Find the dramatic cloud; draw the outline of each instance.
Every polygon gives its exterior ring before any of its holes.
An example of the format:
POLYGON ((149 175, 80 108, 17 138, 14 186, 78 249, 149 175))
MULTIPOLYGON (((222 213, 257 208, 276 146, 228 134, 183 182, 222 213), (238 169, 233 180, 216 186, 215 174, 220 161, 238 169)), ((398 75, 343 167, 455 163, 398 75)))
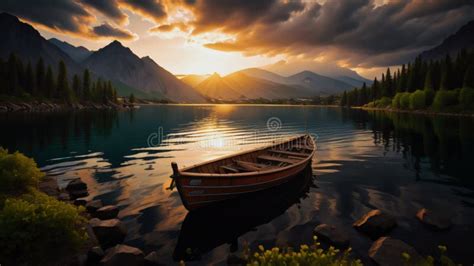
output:
POLYGON ((335 62, 341 66, 356 68, 370 68, 376 66, 388 66, 407 62, 420 52, 437 44, 470 20, 474 19, 474 1, 470 0, 334 0, 309 1, 305 0, 257 0, 253 1, 231 0, 30 0, 1 0, 0 10, 9 12, 21 18, 57 31, 77 34, 86 38, 109 37, 128 39, 134 35, 124 29, 118 29, 117 25, 124 25, 127 18, 126 9, 142 17, 155 24, 148 30, 155 34, 165 36, 171 32, 181 31, 182 36, 187 37, 191 40, 199 38, 206 40, 205 47, 228 52, 241 52, 247 55, 280 55, 296 60, 300 58, 311 61, 326 62, 335 62), (206 39, 201 36, 222 36, 206 39))
POLYGON ((118 4, 116 0, 81 0, 81 2, 87 6, 89 6, 100 12, 109 18, 112 19, 118 23, 121 24, 127 21, 127 16, 119 9, 118 4))
POLYGON ((102 24, 102 25, 94 27, 93 30, 94 34, 98 37, 110 37, 116 39, 123 39, 125 40, 134 38, 134 35, 130 32, 129 31, 116 28, 106 23, 102 24))
POLYGON ((234 6, 223 4, 209 4, 213 1, 198 2, 191 7, 196 15, 196 20, 192 22, 196 34, 208 31, 217 30, 233 35, 236 41, 209 43, 205 47, 225 51, 239 51, 250 55, 259 54, 277 55, 282 54, 315 57, 323 56, 328 60, 341 60, 349 66, 382 65, 391 65, 405 62, 422 50, 437 44, 443 39, 468 21, 474 19, 474 1, 425 0, 394 1, 381 5, 376 5, 374 1, 366 0, 349 1, 335 0, 322 3, 311 1, 300 2, 294 1, 285 2, 273 1, 265 1, 259 5, 255 3, 251 4, 232 0, 234 6))
POLYGON ((58 0, 54 1, 46 0, 31 0, 27 1, 9 0, 2 0, 0 3, 0 10, 11 13, 31 22, 40 24, 55 30, 70 32, 79 32, 84 31, 84 24, 87 24, 95 18, 77 2, 68 0, 58 0))
POLYGON ((133 12, 141 15, 156 22, 159 22, 167 16, 164 5, 160 1, 156 0, 121 0, 122 4, 133 12))

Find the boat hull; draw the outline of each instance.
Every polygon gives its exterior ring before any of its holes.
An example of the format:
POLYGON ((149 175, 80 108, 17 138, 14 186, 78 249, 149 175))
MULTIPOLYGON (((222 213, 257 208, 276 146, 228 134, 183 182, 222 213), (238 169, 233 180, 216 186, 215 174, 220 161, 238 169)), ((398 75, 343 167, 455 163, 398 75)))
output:
POLYGON ((222 177, 204 178, 193 176, 188 176, 184 173, 176 179, 176 185, 184 205, 187 209, 191 211, 222 201, 231 199, 248 194, 271 188, 287 182, 296 176, 306 168, 311 162, 311 158, 303 163, 294 166, 277 172, 256 174, 251 176, 241 177, 222 177))

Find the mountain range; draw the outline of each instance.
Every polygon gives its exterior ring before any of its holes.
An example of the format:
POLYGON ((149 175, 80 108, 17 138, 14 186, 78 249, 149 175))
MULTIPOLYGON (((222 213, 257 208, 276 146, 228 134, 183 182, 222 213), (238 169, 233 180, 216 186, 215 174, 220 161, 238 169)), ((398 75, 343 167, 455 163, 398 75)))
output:
MULTIPOLYGON (((217 74, 209 75, 188 75, 178 78, 162 67, 149 57, 139 57, 130 49, 115 41, 96 51, 91 51, 84 47, 77 47, 55 38, 48 40, 41 36, 39 32, 30 25, 21 21, 16 17, 7 13, 0 13, 0 29, 2 33, 2 40, 0 44, 0 58, 6 59, 12 51, 24 60, 35 63, 40 57, 56 71, 60 60, 64 61, 67 67, 69 76, 76 74, 82 74, 85 69, 89 69, 94 77, 100 77, 107 80, 111 80, 121 96, 127 96, 133 92, 137 98, 152 99, 166 99, 175 102, 204 102, 209 99, 237 100, 242 99, 256 99, 260 98, 271 99, 306 98, 322 95, 339 94, 346 90, 361 86, 364 82, 370 85, 371 81, 360 76, 354 71, 329 64, 326 70, 321 65, 301 65, 297 66, 291 62, 282 61, 259 68, 248 68, 223 76, 217 74)), ((461 49, 474 47, 474 22, 470 22, 438 46, 421 54, 423 58, 438 58, 448 53, 455 53, 461 49)))
POLYGON ((456 56, 462 49, 474 49, 474 21, 470 21, 470 22, 463 26, 455 33, 446 38, 442 43, 435 47, 429 50, 422 52, 420 55, 422 59, 431 60, 435 60, 444 58, 448 53, 452 57, 456 56))

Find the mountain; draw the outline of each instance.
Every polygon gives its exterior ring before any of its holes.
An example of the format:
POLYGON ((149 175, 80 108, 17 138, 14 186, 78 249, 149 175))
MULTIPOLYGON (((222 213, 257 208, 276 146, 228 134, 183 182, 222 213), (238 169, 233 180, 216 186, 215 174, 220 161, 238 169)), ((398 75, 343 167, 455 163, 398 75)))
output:
POLYGON ((275 83, 286 84, 290 84, 288 79, 287 78, 269 71, 263 69, 257 68, 249 68, 238 71, 239 72, 249 76, 253 77, 270 81, 275 83))
POLYGON ((463 49, 474 49, 474 20, 468 23, 462 27, 454 34, 445 39, 441 44, 431 49, 420 54, 421 58, 427 60, 434 60, 444 58, 448 53, 452 56, 456 56, 457 53, 463 49))
POLYGON ((287 78, 292 84, 297 84, 304 87, 314 90, 316 92, 323 94, 333 94, 340 93, 346 90, 352 89, 353 86, 341 81, 335 79, 320 75, 310 71, 303 71, 287 78))
POLYGON ((290 86, 269 81, 249 76, 241 72, 235 72, 222 78, 219 74, 215 73, 205 80, 200 83, 196 88, 200 93, 210 98, 226 100, 253 99, 257 99, 261 98, 268 99, 283 99, 303 97, 311 97, 316 95, 305 88, 294 86, 290 86))
POLYGON ((113 41, 112 43, 92 53, 83 63, 83 65, 98 74, 109 79, 115 80, 134 88, 156 96, 156 98, 164 98, 178 102, 204 102, 204 98, 192 88, 178 79, 172 74, 157 64, 149 57, 140 58, 132 52, 129 48, 125 47, 118 41, 113 41))
POLYGON ((194 88, 195 87, 205 80, 210 76, 208 75, 196 75, 193 74, 189 75, 185 75, 180 78, 181 81, 194 88))
POLYGON ((77 47, 70 44, 64 41, 59 40, 55 38, 52 38, 48 40, 49 42, 55 45, 68 55, 74 60, 79 63, 83 61, 85 59, 92 54, 92 52, 82 46, 77 47))
POLYGON ((314 73, 310 71, 303 71, 289 77, 285 77, 263 69, 257 68, 250 68, 238 71, 249 76, 266 80, 277 83, 293 86, 305 87, 311 90, 313 94, 330 94, 339 93, 345 90, 362 86, 363 82, 370 84, 372 83, 365 79, 361 78, 361 80, 346 76, 341 76, 337 79, 328 77, 314 73))
POLYGON ((339 77, 349 77, 358 80, 366 80, 364 77, 360 76, 357 72, 350 69, 338 66, 336 63, 326 62, 319 62, 312 60, 297 59, 299 60, 289 60, 291 61, 282 60, 278 61, 278 62, 260 67, 260 68, 277 74, 283 76, 289 76, 305 71, 310 71, 316 73, 323 76, 329 77, 335 79, 339 79, 339 77))
POLYGON ((30 25, 22 22, 16 17, 7 13, 0 13, 0 31, 2 35, 2 39, 0 42, 0 58, 7 59, 12 51, 23 60, 26 61, 31 61, 34 65, 40 57, 43 59, 46 65, 51 65, 56 71, 60 60, 64 61, 68 70, 68 74, 70 75, 78 73, 82 73, 83 68, 68 55, 55 45, 49 42, 41 36, 39 32, 30 25))
POLYGON ((362 87, 363 83, 366 83, 367 86, 369 86, 374 82, 371 80, 369 80, 362 77, 358 78, 355 78, 347 76, 337 76, 339 77, 335 77, 335 79, 346 83, 354 87, 362 87))

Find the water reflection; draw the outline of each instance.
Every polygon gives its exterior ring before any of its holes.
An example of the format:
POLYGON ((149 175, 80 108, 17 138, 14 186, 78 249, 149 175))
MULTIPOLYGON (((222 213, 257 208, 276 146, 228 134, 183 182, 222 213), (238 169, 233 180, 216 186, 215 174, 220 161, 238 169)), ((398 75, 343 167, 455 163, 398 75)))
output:
POLYGON ((166 264, 180 258, 193 259, 200 258, 203 263, 224 262, 229 251, 245 241, 252 245, 296 245, 311 241, 311 233, 315 225, 322 222, 336 225, 350 236, 355 253, 365 259, 371 241, 353 230, 351 223, 370 208, 379 208, 395 215, 400 225, 392 234, 413 245, 424 254, 436 253, 438 243, 448 245, 451 257, 462 263, 473 262, 468 240, 474 237, 474 186, 470 166, 474 159, 474 124, 472 118, 428 116, 330 108, 267 106, 146 106, 130 112, 82 112, 39 114, 0 114, 0 145, 13 150, 19 150, 35 158, 44 171, 58 179, 62 185, 75 176, 79 176, 88 184, 91 199, 101 199, 107 204, 117 204, 121 210, 120 217, 130 230, 125 243, 143 248, 147 252, 156 251, 166 264), (301 190, 281 191, 254 203, 273 207, 251 208, 249 213, 230 212, 225 208, 207 215, 189 214, 183 207, 176 191, 168 191, 171 161, 177 161, 180 166, 190 165, 271 142, 275 138, 306 132, 318 135, 317 152, 311 169, 318 177, 317 188, 311 187, 301 190), (413 216, 419 207, 426 207, 452 215, 455 226, 449 232, 433 234, 421 226, 413 216), (267 126, 267 119, 277 117, 282 122, 280 130, 272 131, 267 126), (153 145, 147 145, 151 134, 163 134, 153 145), (193 249, 190 257, 182 252, 187 248, 193 249), (236 215, 249 217, 231 219, 236 215), (261 208, 263 212, 252 212, 261 208))
POLYGON ((291 206, 298 203, 306 198, 309 191, 310 186, 314 186, 311 168, 307 167, 304 171, 289 182, 285 184, 266 191, 244 197, 238 200, 234 200, 194 212, 188 213, 185 218, 182 224, 177 244, 172 257, 177 261, 184 260, 197 260, 201 259, 201 255, 206 253, 223 244, 230 244, 230 251, 235 252, 239 247, 238 238, 242 235, 261 225, 269 222, 286 211, 291 206))

